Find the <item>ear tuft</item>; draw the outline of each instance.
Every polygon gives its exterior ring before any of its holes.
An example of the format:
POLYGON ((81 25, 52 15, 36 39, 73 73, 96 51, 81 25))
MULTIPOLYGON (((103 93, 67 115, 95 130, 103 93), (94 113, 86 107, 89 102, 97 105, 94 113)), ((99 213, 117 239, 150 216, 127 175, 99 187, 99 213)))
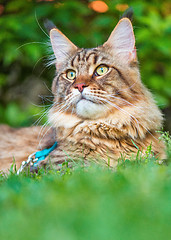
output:
POLYGON ((107 41, 107 42, 104 43, 104 46, 107 46, 112 48, 114 54, 119 56, 121 57, 123 61, 131 61, 133 60, 132 57, 135 56, 135 39, 131 22, 128 18, 122 18, 118 23, 112 32, 107 41))
POLYGON ((134 12, 132 7, 129 7, 129 8, 125 10, 125 11, 120 18, 120 19, 125 18, 131 19, 130 20, 132 23, 133 17, 134 12))
POLYGON ((48 33, 50 33, 50 30, 54 28, 56 28, 56 27, 53 22, 47 19, 44 21, 44 25, 48 33))

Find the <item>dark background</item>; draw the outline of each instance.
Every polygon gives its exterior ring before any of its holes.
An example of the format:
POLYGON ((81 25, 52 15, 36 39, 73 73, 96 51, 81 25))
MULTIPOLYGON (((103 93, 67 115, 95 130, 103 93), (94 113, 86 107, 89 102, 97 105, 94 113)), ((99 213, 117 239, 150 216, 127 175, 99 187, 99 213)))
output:
POLYGON ((107 7, 103 6, 99 9, 98 2, 94 6, 91 1, 86 0, 56 1, 51 0, 47 1, 18 0, 4 1, 0 0, 0 5, 0 122, 8 124, 14 127, 41 124, 45 122, 46 117, 37 121, 42 115, 44 111, 52 101, 52 95, 50 89, 55 72, 54 66, 47 67, 49 57, 48 46, 49 38, 44 32, 46 32, 43 23, 47 18, 53 21, 58 28, 72 41, 80 47, 94 47, 103 43, 107 39, 120 17, 127 8, 131 6, 134 10, 133 26, 136 38, 136 45, 142 79, 144 83, 152 92, 158 105, 162 110, 166 116, 166 120, 164 130, 171 130, 171 1, 148 0, 136 1, 106 0, 107 7))

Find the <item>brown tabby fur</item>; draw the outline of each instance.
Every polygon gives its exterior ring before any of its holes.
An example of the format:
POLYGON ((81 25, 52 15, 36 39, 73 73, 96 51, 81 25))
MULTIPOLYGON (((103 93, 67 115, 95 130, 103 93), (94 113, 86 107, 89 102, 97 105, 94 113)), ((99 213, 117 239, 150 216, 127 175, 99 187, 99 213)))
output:
MULTIPOLYGON (((44 130, 48 133, 44 138, 43 148, 53 145, 55 133, 58 146, 51 154, 51 161, 57 164, 62 162, 66 159, 83 159, 87 162, 91 160, 108 162, 112 166, 116 166, 118 158, 122 155, 129 156, 136 154, 138 148, 144 152, 151 143, 155 155, 162 160, 165 156, 164 149, 164 144, 158 140, 159 135, 156 131, 160 129, 162 125, 162 115, 155 103, 150 93, 141 82, 135 47, 132 25, 128 19, 124 18, 118 24, 107 41, 101 46, 90 49, 82 49, 78 48, 72 43, 57 29, 52 29, 50 33, 52 47, 56 58, 55 62, 57 70, 57 74, 53 82, 52 89, 54 96, 54 103, 49 113, 49 121, 53 128, 44 130), (100 77, 95 74, 96 67, 104 63, 109 69, 107 73, 100 77), (77 77, 72 81, 67 79, 66 72, 70 69, 76 71, 77 77), (78 89, 78 84, 83 84, 84 88, 81 93, 78 89), (121 53, 117 50, 121 48, 121 53)), ((26 160, 27 156, 31 153, 37 150, 40 140, 38 136, 40 132, 40 127, 34 127, 15 130, 3 125, 0 129, 0 170, 8 170, 14 155, 18 168, 22 160, 26 160)))

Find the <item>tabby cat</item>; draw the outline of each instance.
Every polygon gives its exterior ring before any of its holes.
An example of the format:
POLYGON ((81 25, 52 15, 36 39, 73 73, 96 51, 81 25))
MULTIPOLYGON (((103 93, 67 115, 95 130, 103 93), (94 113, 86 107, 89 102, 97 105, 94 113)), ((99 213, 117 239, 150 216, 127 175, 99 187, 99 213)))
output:
MULTIPOLYGON (((66 160, 74 159, 78 160, 83 158, 86 163, 92 160, 99 162, 102 161, 112 166, 116 166, 119 157, 123 156, 128 157, 136 153, 139 149, 145 152, 148 146, 152 144, 152 149, 155 155, 162 160, 165 156, 164 149, 164 144, 158 140, 160 134, 155 132, 161 128, 163 118, 150 93, 141 82, 137 57, 135 43, 135 39, 131 22, 128 18, 124 17, 118 23, 107 40, 103 45, 89 49, 79 48, 76 46, 56 28, 50 29, 50 39, 55 58, 56 74, 52 86, 52 91, 54 95, 54 102, 49 112, 50 131, 46 130, 48 138, 45 137, 43 147, 52 145, 55 138, 58 142, 58 147, 51 154, 51 161, 56 164, 60 163, 66 160), (53 137, 50 133, 53 133, 53 137)), ((34 128, 18 130, 18 136, 20 136, 20 142, 23 154, 18 150, 15 154, 15 150, 10 152, 8 147, 8 158, 0 158, 0 163, 1 169, 8 169, 12 160, 12 153, 14 156, 18 167, 23 159, 26 160, 28 152, 31 153, 36 150, 35 146, 39 141, 37 137, 39 133, 39 126, 34 128), (23 134, 19 133, 23 130, 23 134)), ((13 139, 12 132, 7 139, 13 139)))

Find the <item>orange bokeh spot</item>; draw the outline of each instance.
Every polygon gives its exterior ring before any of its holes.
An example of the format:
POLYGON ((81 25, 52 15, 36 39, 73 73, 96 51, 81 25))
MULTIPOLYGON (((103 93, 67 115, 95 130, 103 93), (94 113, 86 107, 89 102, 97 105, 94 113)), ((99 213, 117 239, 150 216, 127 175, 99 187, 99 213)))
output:
POLYGON ((117 4, 116 7, 116 9, 120 11, 124 11, 129 7, 128 4, 117 4))
POLYGON ((97 12, 103 13, 107 11, 108 11, 108 7, 106 3, 103 1, 94 1, 90 3, 89 2, 89 6, 88 4, 89 8, 90 8, 97 12))
POLYGON ((4 10, 4 6, 0 4, 0 16, 2 14, 4 10))

